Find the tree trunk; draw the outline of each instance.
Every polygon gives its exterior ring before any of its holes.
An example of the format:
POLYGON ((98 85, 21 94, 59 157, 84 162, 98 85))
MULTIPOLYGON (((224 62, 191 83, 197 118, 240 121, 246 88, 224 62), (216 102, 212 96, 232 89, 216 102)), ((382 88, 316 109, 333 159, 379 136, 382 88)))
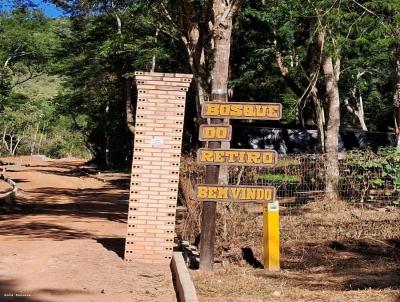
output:
MULTIPOLYGON (((108 129, 108 123, 106 123, 104 128, 105 142, 105 163, 106 167, 109 167, 110 165, 110 137, 108 129)), ((109 112, 109 103, 107 100, 107 103, 105 111, 106 120, 108 120, 109 112)))
POLYGON ((315 122, 317 127, 318 133, 319 148, 318 149, 319 152, 324 152, 325 148, 325 116, 324 109, 322 105, 322 101, 316 86, 321 68, 321 64, 322 54, 324 51, 324 41, 316 41, 319 43, 313 43, 309 48, 307 55, 310 61, 309 67, 306 70, 309 82, 309 92, 305 92, 311 96, 315 114, 315 122))
POLYGON ((394 115, 395 127, 395 131, 397 138, 397 150, 400 151, 400 47, 393 46, 390 50, 390 54, 393 71, 393 97, 394 115))
POLYGON ((285 65, 283 56, 277 47, 278 47, 277 40, 274 40, 274 44, 276 48, 275 53, 275 58, 280 71, 281 75, 290 89, 294 92, 299 99, 299 118, 302 123, 303 118, 302 113, 302 107, 310 96, 314 107, 315 117, 315 122, 318 132, 318 143, 319 141, 318 151, 322 153, 325 147, 324 130, 325 120, 324 115, 324 111, 321 100, 318 94, 318 90, 315 86, 320 67, 319 56, 320 58, 320 49, 318 52, 315 47, 309 47, 310 67, 307 71, 305 71, 310 82, 309 86, 305 91, 300 88, 289 74, 289 69, 285 65))
POLYGON ((37 153, 40 154, 40 151, 42 143, 44 136, 46 125, 47 124, 44 124, 42 130, 42 132, 41 132, 39 141, 38 146, 37 153))
POLYGON ((359 121, 361 127, 363 131, 368 131, 367 124, 366 126, 364 115, 365 117, 364 110, 363 98, 362 96, 360 91, 359 90, 360 95, 358 97, 358 108, 357 117, 359 121))
POLYGON ((12 156, 15 156, 17 148, 22 139, 23 138, 18 136, 17 138, 17 142, 16 140, 15 145, 13 149, 12 150, 12 156))
POLYGON ((318 149, 319 152, 323 152, 325 149, 325 137, 324 132, 325 118, 324 111, 323 107, 321 103, 321 100, 316 92, 312 91, 311 93, 311 97, 314 105, 315 116, 315 120, 317 128, 318 134, 318 140, 319 144, 318 149))
MULTIPOLYGON (((324 52, 322 59, 322 67, 326 89, 327 104, 328 110, 328 116, 326 130, 325 142, 326 160, 325 164, 326 182, 326 198, 330 200, 336 200, 339 198, 338 191, 339 176, 340 176, 339 172, 338 151, 340 119, 340 102, 338 85, 337 80, 339 76, 338 64, 333 65, 333 58, 324 52)), ((324 33, 319 33, 319 42, 322 43, 324 38, 324 33)))
MULTIPOLYGON (((231 38, 233 22, 232 18, 240 7, 241 1, 231 1, 230 4, 222 0, 213 0, 213 43, 214 47, 213 60, 213 67, 211 71, 211 100, 218 102, 228 102, 228 96, 229 62, 230 56, 231 38)), ((203 201, 201 228, 200 257, 200 270, 209 271, 213 269, 216 210, 216 201, 203 201)), ((227 170, 221 169, 223 174, 219 174, 218 166, 208 166, 206 170, 206 183, 217 183, 222 178, 226 180, 228 177, 227 170)), ((221 144, 217 142, 209 142, 209 148, 219 148, 221 144)), ((215 119, 210 122, 214 124, 222 123, 222 120, 215 119)))
POLYGON ((355 104, 351 104, 349 101, 350 98, 346 98, 344 101, 345 105, 348 110, 353 116, 353 124, 355 121, 355 119, 357 119, 363 131, 368 131, 367 125, 366 125, 365 121, 365 117, 363 99, 362 94, 359 88, 358 87, 358 82, 361 77, 365 74, 365 71, 361 72, 358 72, 357 77, 356 75, 354 87, 350 89, 351 95, 351 99, 353 99, 354 103, 355 104))
POLYGON ((212 82, 212 86, 211 97, 212 101, 227 102, 228 96, 227 89, 228 91, 228 81, 229 65, 230 49, 232 26, 232 20, 226 20, 225 28, 221 28, 216 31, 214 38, 214 65, 211 74, 212 82))
MULTIPOLYGON (((152 62, 151 72, 155 72, 156 64, 156 57, 157 56, 153 55, 152 62)), ((158 43, 159 29, 159 28, 156 29, 155 37, 155 41, 156 45, 158 43)))
POLYGON ((132 87, 131 83, 132 79, 126 79, 125 82, 125 98, 126 116, 126 120, 127 126, 129 130, 132 134, 134 137, 135 133, 135 122, 134 111, 133 111, 131 102, 132 100, 132 87))
MULTIPOLYGON (((225 16, 226 10, 226 6, 223 1, 215 0, 213 5, 215 18, 214 23, 214 35, 213 39, 214 45, 214 64, 211 73, 212 86, 211 95, 212 101, 223 102, 228 102, 228 92, 229 70, 230 53, 231 43, 231 38, 233 23, 232 17, 228 16, 228 17, 225 16)), ((219 182, 222 184, 228 184, 228 171, 227 167, 220 167, 219 182)), ((229 142, 222 142, 222 148, 229 148, 230 146, 229 142)), ((229 120, 224 120, 223 124, 229 124, 229 120)))
POLYGON ((33 139, 31 143, 31 152, 30 150, 31 155, 31 157, 34 153, 36 145, 37 135, 39 131, 40 125, 40 121, 37 125, 37 126, 33 139))

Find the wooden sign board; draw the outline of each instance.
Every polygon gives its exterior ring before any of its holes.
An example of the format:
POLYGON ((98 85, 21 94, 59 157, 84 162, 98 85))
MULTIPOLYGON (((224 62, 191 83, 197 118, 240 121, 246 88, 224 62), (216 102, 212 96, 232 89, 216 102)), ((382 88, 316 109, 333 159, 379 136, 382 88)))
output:
POLYGON ((198 201, 222 201, 245 202, 252 202, 259 203, 274 202, 276 194, 276 189, 273 187, 245 186, 235 186, 213 185, 198 185, 196 188, 196 197, 198 201))
POLYGON ((271 120, 280 120, 282 117, 282 105, 278 103, 241 103, 231 102, 227 103, 215 102, 205 102, 202 106, 202 111, 201 113, 203 118, 219 118, 234 119, 238 119, 271 120))
POLYGON ((278 155, 276 151, 272 150, 264 150, 242 149, 212 149, 200 148, 197 153, 197 159, 198 163, 205 165, 220 165, 243 166, 272 166, 276 164, 278 159, 278 155))
POLYGON ((232 131, 232 127, 229 125, 201 125, 200 127, 199 136, 199 140, 202 141, 230 141, 231 139, 232 131))

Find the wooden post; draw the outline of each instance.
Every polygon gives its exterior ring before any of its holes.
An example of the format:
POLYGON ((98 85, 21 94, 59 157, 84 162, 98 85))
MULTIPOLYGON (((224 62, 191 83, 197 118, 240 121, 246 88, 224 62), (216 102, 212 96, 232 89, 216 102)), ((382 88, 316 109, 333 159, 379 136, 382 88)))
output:
MULTIPOLYGON (((210 271, 213 269, 214 255, 215 228, 216 222, 216 205, 217 205, 215 201, 204 201, 202 209, 201 226, 200 256, 200 269, 206 271, 210 271)), ((219 166, 215 165, 206 167, 205 184, 218 184, 219 172, 219 166)), ((216 149, 220 148, 221 144, 220 142, 209 142, 209 148, 216 149)))
MULTIPOLYGON (((282 105, 275 103, 226 103, 226 89, 222 88, 216 89, 213 88, 211 102, 205 102, 202 106, 202 117, 211 119, 211 124, 218 125, 223 125, 223 119, 252 119, 279 120, 282 116, 282 105)), ((226 179, 225 187, 228 185, 228 171, 226 166, 234 164, 239 165, 256 165, 263 166, 276 164, 277 154, 274 150, 265 152, 249 150, 244 150, 240 152, 258 153, 259 154, 264 153, 263 157, 258 157, 258 161, 253 157, 246 156, 247 163, 237 155, 235 159, 230 159, 230 162, 222 160, 217 160, 213 158, 214 150, 222 151, 230 148, 221 148, 221 142, 219 141, 209 141, 208 149, 200 149, 198 153, 198 162, 202 163, 207 165, 206 169, 205 184, 218 185, 219 179, 226 179), (225 172, 224 177, 219 176, 220 172, 225 172), (226 169, 220 171, 219 166, 221 166, 226 169)), ((204 271, 211 271, 213 267, 214 249, 216 218, 216 201, 231 199, 237 201, 239 197, 235 197, 225 189, 225 196, 221 196, 207 195, 208 188, 206 187, 200 191, 196 190, 198 200, 203 200, 203 207, 201 223, 200 258, 200 269, 204 271)), ((265 233, 266 255, 274 261, 272 265, 279 270, 279 213, 273 213, 270 219, 268 213, 264 231, 265 233), (272 245, 271 240, 276 240, 272 245)), ((266 192, 261 189, 263 196, 259 196, 258 199, 268 199, 267 202, 275 200, 275 189, 267 188, 266 192)), ((228 137, 224 136, 221 141, 226 141, 228 137)), ((230 129, 229 125, 224 126, 230 129)), ((251 202, 248 198, 246 201, 251 202)))
POLYGON ((280 252, 279 221, 279 205, 277 201, 263 205, 263 229, 264 251, 264 267, 266 271, 280 271, 280 252))

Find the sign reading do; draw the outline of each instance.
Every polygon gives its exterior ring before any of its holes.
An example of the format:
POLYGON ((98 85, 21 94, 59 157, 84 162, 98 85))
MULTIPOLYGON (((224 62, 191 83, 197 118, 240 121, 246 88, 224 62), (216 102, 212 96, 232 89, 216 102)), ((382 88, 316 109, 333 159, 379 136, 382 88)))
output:
POLYGON ((200 131, 199 140, 202 141, 230 141, 231 139, 232 131, 232 127, 229 125, 201 125, 200 127, 200 131))

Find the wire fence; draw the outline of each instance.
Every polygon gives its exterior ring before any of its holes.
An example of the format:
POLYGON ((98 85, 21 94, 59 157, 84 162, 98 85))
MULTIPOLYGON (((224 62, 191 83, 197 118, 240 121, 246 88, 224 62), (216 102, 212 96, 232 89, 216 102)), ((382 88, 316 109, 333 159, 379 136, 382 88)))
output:
MULTIPOLYGON (((301 205, 307 203, 323 196, 326 182, 325 165, 325 156, 321 154, 314 154, 310 155, 280 155, 278 163, 275 167, 227 167, 227 184, 234 185, 275 186, 277 191, 277 198, 281 205, 292 206, 301 205)), ((389 152, 378 154, 371 152, 362 152, 356 151, 343 154, 339 160, 339 169, 340 173, 338 191, 340 198, 345 201, 397 206, 400 202, 400 154, 393 152, 389 152)), ((188 178, 193 186, 204 183, 205 167, 197 164, 195 158, 187 156, 184 160, 182 175, 188 178)))
MULTIPOLYGON (((305 155, 280 155, 278 163, 275 167, 229 167, 224 173, 229 177, 221 179, 230 185, 276 186, 278 199, 280 206, 280 234, 283 243, 293 241, 342 240, 367 238, 377 240, 398 238, 400 222, 399 216, 400 186, 400 153, 390 150, 380 152, 358 151, 341 154, 339 162, 340 174, 338 192, 341 200, 333 202, 324 199, 326 185, 325 156, 321 154, 305 155)), ((223 202, 217 203, 215 252, 219 260, 240 261, 243 247, 251 247, 259 260, 262 256, 262 206, 255 204, 223 202)), ((194 155, 182 159, 180 179, 180 201, 182 206, 178 207, 176 231, 179 237, 195 245, 199 244, 201 229, 201 217, 202 203, 195 198, 195 185, 205 183, 205 167, 197 163, 194 155)))

